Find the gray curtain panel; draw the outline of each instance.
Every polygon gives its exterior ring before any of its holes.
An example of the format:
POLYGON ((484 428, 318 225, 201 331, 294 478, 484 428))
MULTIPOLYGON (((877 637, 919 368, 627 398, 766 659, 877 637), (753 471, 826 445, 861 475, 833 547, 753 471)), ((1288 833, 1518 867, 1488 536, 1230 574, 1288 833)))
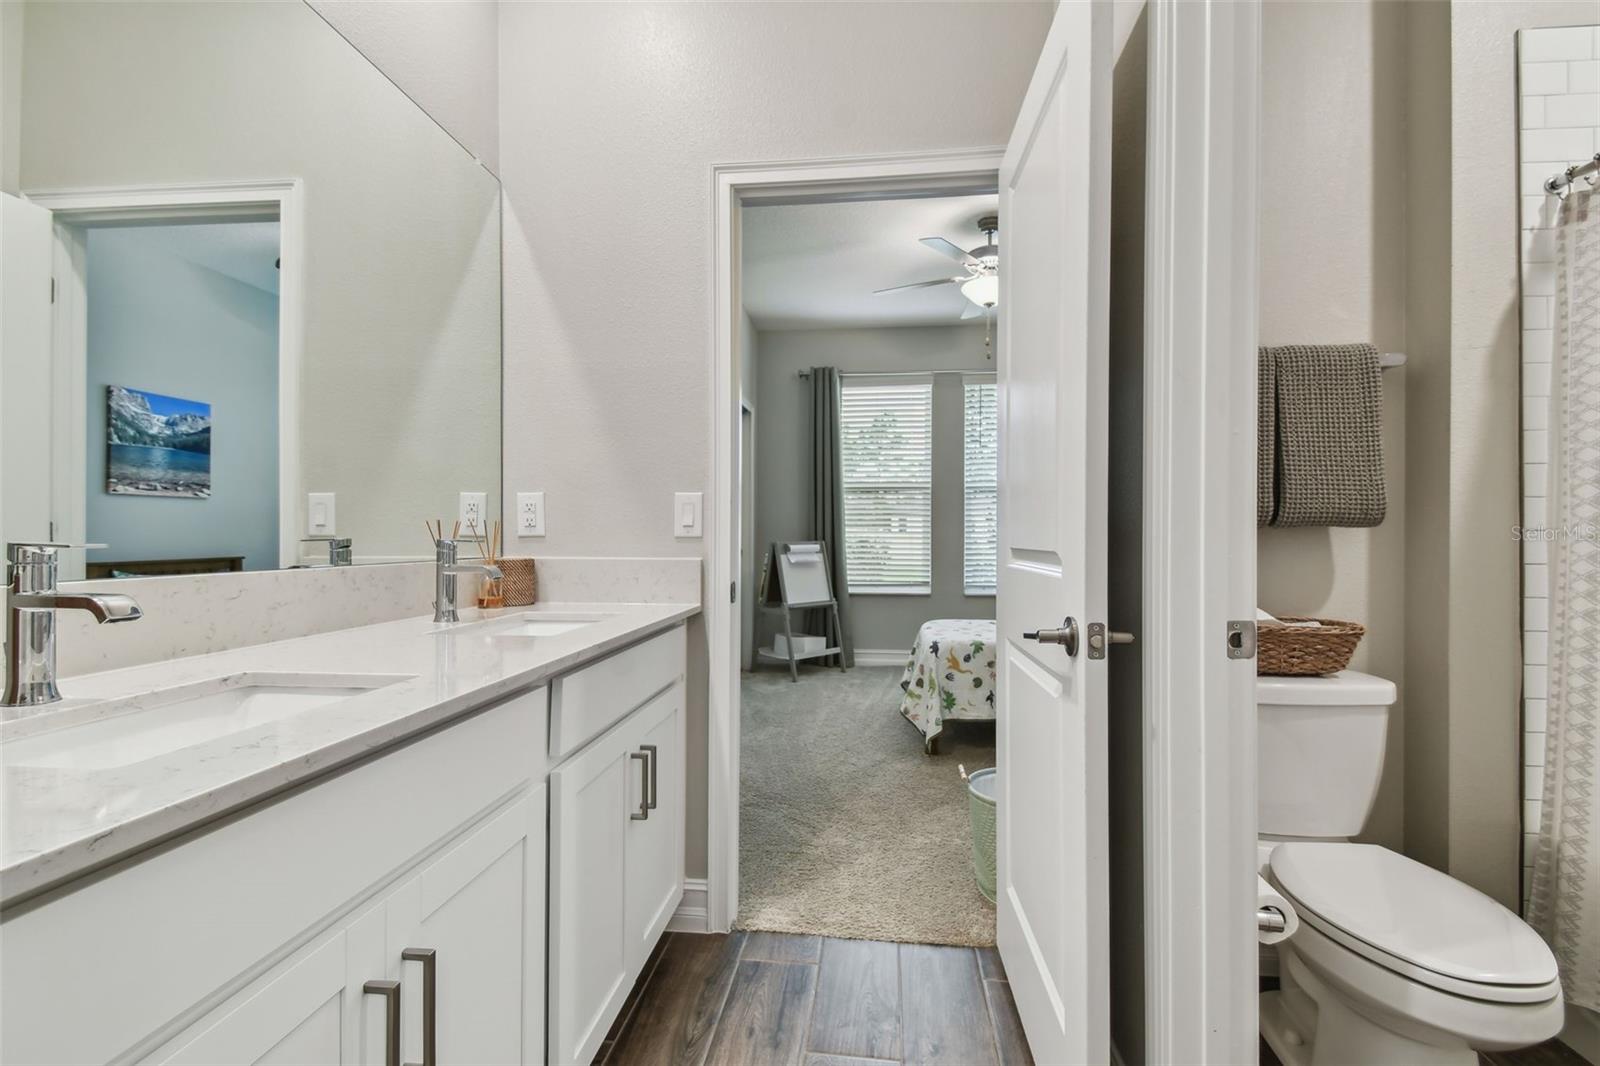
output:
POLYGON ((839 434, 840 376, 834 367, 814 367, 811 371, 813 446, 812 538, 825 544, 830 568, 830 582, 838 607, 841 632, 835 632, 832 616, 825 610, 807 612, 806 631, 827 636, 830 645, 841 647, 845 666, 854 666, 853 642, 850 636, 850 605, 844 553, 844 511, 842 465, 839 434))

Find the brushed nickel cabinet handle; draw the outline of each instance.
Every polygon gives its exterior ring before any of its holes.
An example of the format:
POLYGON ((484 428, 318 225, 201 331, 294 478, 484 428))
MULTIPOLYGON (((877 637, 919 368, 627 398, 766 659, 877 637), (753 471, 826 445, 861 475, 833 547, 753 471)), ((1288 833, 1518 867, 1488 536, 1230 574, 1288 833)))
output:
POLYGON ((400 1066, 400 995, 401 987, 399 982, 388 980, 368 980, 363 986, 363 993, 382 996, 385 1004, 385 1045, 384 1060, 385 1066, 400 1066))
POLYGON ((437 1037, 436 988, 436 972, 437 954, 434 948, 407 948, 402 951, 401 957, 403 961, 420 962, 423 968, 422 1040, 423 1046, 421 1066, 436 1066, 437 1060, 436 1047, 437 1037))
POLYGON ((657 807, 658 757, 657 745, 641 745, 641 749, 648 754, 649 760, 648 809, 654 811, 657 807))
POLYGON ((638 810, 630 813, 630 820, 648 820, 650 805, 649 800, 650 778, 650 758, 648 754, 642 751, 628 753, 630 758, 641 762, 641 796, 638 810))

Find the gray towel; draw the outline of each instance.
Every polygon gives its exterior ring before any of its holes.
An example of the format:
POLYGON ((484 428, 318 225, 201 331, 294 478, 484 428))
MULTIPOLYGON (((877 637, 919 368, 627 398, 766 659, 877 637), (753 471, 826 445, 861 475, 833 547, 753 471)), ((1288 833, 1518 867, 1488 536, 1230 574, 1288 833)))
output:
POLYGON ((1257 514, 1258 527, 1271 524, 1276 511, 1276 461, 1277 429, 1275 353, 1273 349, 1263 347, 1258 349, 1258 459, 1257 514))
POLYGON ((1382 385, 1377 353, 1371 344, 1281 346, 1271 350, 1276 366, 1277 505, 1271 524, 1278 526, 1332 526, 1367 527, 1379 525, 1385 517, 1386 499, 1381 440, 1382 385))

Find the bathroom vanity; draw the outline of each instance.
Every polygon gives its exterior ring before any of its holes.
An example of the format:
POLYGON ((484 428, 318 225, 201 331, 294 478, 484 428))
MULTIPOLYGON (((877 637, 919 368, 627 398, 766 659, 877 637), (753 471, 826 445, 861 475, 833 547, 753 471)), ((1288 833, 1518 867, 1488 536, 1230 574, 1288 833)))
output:
POLYGON ((0 821, 0 1056, 6 1062, 589 1062, 680 900, 685 870, 685 621, 698 606, 611 604, 480 611, 456 626, 409 619, 63 681, 65 703, 0 722, 5 804, 0 821))

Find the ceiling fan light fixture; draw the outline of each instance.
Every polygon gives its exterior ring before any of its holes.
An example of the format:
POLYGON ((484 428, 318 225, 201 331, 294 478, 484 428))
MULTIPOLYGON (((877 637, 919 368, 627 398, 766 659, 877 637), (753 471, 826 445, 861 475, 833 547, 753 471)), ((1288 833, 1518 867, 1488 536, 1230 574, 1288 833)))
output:
POLYGON ((966 298, 976 305, 987 308, 996 306, 998 302, 999 288, 998 276, 991 274, 984 274, 972 278, 961 285, 961 292, 966 298))

